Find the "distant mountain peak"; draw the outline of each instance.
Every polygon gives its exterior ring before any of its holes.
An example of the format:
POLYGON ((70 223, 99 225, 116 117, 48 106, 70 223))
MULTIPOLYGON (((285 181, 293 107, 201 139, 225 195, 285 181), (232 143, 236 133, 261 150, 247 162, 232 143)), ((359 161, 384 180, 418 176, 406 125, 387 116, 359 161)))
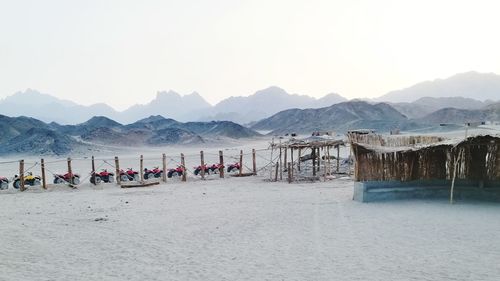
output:
POLYGON ((489 99, 496 100, 500 100, 500 75, 493 73, 482 73, 473 71, 463 73, 459 73, 444 79, 436 79, 432 81, 426 81, 418 83, 410 87, 390 92, 376 99, 377 101, 400 102, 412 102, 423 97, 432 97, 436 98, 443 97, 453 97, 460 96, 466 98, 478 99, 484 101, 489 99))
POLYGON ((144 118, 137 121, 137 123, 146 123, 155 122, 163 120, 167 120, 168 119, 160 115, 151 115, 148 117, 144 118))

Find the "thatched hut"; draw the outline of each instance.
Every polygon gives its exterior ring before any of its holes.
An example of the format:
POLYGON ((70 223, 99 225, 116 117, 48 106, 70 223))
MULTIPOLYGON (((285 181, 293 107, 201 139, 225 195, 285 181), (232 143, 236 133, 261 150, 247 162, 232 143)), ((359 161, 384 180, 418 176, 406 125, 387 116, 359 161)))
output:
POLYGON ((354 199, 363 202, 385 199, 439 197, 462 198, 466 197, 479 199, 500 200, 500 137, 488 135, 470 137, 462 141, 447 140, 437 137, 420 136, 408 137, 385 137, 378 135, 348 135, 356 162, 354 199))

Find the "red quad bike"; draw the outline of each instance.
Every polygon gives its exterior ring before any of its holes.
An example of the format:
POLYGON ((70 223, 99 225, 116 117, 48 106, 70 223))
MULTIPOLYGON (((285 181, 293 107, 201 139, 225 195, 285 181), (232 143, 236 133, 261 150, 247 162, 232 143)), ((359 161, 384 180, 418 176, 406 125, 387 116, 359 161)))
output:
POLYGON ((67 174, 54 174, 54 178, 53 183, 56 184, 61 184, 65 182, 75 185, 78 185, 80 182, 80 176, 77 174, 69 173, 65 173, 67 174))
POLYGON ((0 190, 3 190, 8 188, 9 182, 8 178, 6 177, 0 176, 0 190))
POLYGON ((114 173, 110 172, 109 172, 105 169, 102 170, 102 171, 91 176, 90 181, 91 183, 96 184, 100 184, 101 182, 110 183, 114 182, 114 173), (94 179, 95 177, 95 181, 94 179))
POLYGON ((183 170, 182 166, 178 166, 177 168, 173 169, 169 169, 168 173, 167 174, 168 178, 176 177, 181 176, 182 176, 183 172, 183 170))
POLYGON ((144 170, 144 179, 158 178, 162 177, 163 172, 159 167, 155 167, 151 170, 148 170, 146 167, 144 170))
POLYGON ((209 167, 206 164, 202 166, 203 165, 201 165, 197 167, 194 167, 194 175, 196 175, 201 174, 202 168, 204 171, 205 175, 207 175, 211 172, 210 171, 209 167))
POLYGON ((138 181, 140 180, 140 176, 138 172, 133 170, 132 168, 127 168, 127 171, 121 170, 120 171, 120 180, 123 181, 138 181))
POLYGON ((239 171, 241 168, 241 167, 238 161, 237 163, 231 164, 228 166, 227 171, 228 173, 233 172, 239 171))
POLYGON ((216 163, 209 166, 210 173, 214 174, 218 174, 220 171, 220 169, 224 169, 224 165, 221 165, 220 163, 216 163))

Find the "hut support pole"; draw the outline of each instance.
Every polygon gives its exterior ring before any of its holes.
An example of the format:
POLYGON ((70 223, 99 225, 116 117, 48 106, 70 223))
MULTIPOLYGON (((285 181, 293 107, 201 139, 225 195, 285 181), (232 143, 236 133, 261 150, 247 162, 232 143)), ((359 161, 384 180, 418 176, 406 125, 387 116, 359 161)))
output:
POLYGON ((313 176, 316 176, 316 163, 317 159, 316 154, 316 148, 313 147, 312 150, 312 164, 313 176))
POLYGON ((277 182, 278 180, 278 176, 279 170, 278 172, 279 168, 279 163, 276 163, 275 168, 275 176, 274 181, 277 182))
POLYGON ((298 148, 298 157, 297 168, 300 173, 301 170, 301 159, 300 161, 301 155, 301 148, 298 148))
POLYGON ((287 162, 288 164, 287 157, 288 159, 287 155, 288 147, 285 147, 284 150, 284 160, 283 162, 285 166, 285 168, 288 172, 287 162))
POLYGON ((287 168, 288 176, 288 183, 290 184, 292 181, 292 175, 291 168, 291 164, 289 161, 287 164, 288 168, 287 166, 288 170, 287 168))
POLYGON ((336 172, 339 173, 340 161, 340 145, 337 145, 337 160, 336 158, 337 162, 336 160, 337 163, 336 172))
POLYGON ((280 180, 282 180, 283 171, 282 164, 283 166, 282 157, 282 153, 281 140, 280 138, 279 149, 279 159, 280 175, 280 180))
POLYGON ((290 158, 292 165, 292 171, 291 169, 292 176, 292 178, 294 173, 293 167, 294 163, 293 165, 294 161, 293 152, 293 147, 291 147, 290 150, 290 158))

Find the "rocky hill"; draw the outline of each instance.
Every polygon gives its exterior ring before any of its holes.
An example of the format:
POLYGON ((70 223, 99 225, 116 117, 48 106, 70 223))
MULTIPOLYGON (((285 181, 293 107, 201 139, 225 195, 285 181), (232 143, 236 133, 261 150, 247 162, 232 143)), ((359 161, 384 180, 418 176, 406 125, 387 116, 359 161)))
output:
POLYGON ((405 89, 390 92, 376 99, 377 101, 390 102, 411 102, 424 97, 453 97, 460 96, 466 98, 479 99, 482 101, 489 100, 498 101, 500 98, 500 75, 492 73, 480 73, 473 71, 469 72, 457 74, 445 79, 438 79, 431 81, 422 82, 405 89))
POLYGON ((74 149, 79 146, 85 146, 66 135, 65 135, 47 128, 32 128, 0 144, 0 154, 15 154, 17 153, 43 155, 62 155, 70 153, 74 149))
POLYGON ((260 130, 272 130, 272 133, 288 133, 292 132, 303 133, 308 133, 319 130, 328 130, 345 131, 349 129, 369 128, 386 131, 396 127, 402 128, 410 123, 406 116, 405 116, 389 105, 384 103, 372 104, 362 101, 351 101, 337 104, 327 107, 316 109, 291 109, 280 112, 268 118, 261 120, 253 125, 251 129, 260 130))
POLYGON ((405 115, 409 118, 421 118, 435 111, 446 108, 466 109, 471 110, 475 110, 480 109, 493 102, 491 101, 480 101, 472 98, 456 97, 424 97, 410 103, 390 103, 392 106, 405 115))
POLYGON ((168 119, 158 115, 145 118, 131 124, 123 125, 106 117, 100 116, 93 117, 87 121, 76 125, 61 125, 55 122, 48 124, 33 118, 21 117, 9 117, 0 115, 0 154, 20 153, 45 154, 63 154, 70 153, 73 149, 87 147, 96 144, 108 146, 135 146, 154 145, 158 146, 170 144, 192 144, 204 142, 206 138, 216 138, 220 137, 233 138, 245 138, 259 136, 257 132, 232 122, 226 121, 202 122, 194 122, 182 123, 172 119, 168 119))
POLYGON ((452 108, 446 108, 438 110, 427 115, 417 120, 419 121, 428 124, 462 124, 470 122, 496 122, 500 121, 500 103, 494 103, 486 106, 480 109, 472 110, 452 108))

